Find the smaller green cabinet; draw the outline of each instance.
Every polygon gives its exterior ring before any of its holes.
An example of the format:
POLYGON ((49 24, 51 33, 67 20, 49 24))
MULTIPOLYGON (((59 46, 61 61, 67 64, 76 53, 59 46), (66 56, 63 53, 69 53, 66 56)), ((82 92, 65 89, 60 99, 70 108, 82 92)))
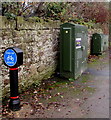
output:
POLYGON ((67 78, 75 79, 83 73, 87 68, 87 54, 88 42, 87 27, 80 25, 69 23, 65 23, 60 26, 60 75, 67 78))
POLYGON ((109 36, 108 35, 104 35, 104 33, 102 39, 103 37, 103 52, 108 50, 109 44, 109 36))
POLYGON ((95 33, 92 35, 91 42, 91 55, 100 55, 105 51, 108 49, 109 42, 108 41, 108 35, 101 34, 95 33))

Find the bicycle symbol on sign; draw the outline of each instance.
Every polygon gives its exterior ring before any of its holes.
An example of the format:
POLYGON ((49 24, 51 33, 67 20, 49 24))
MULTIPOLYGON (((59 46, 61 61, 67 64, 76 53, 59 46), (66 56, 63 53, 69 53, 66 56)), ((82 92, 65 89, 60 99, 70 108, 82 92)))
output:
POLYGON ((14 60, 14 58, 12 56, 8 55, 7 60, 15 61, 14 60))

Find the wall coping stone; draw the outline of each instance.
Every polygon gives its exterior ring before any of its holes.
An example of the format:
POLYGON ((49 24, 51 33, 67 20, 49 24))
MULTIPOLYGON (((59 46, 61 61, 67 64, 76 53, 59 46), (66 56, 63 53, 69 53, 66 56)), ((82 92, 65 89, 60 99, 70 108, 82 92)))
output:
POLYGON ((59 29, 61 24, 62 24, 59 20, 55 21, 51 20, 46 21, 40 18, 36 17, 31 17, 27 19, 24 18, 20 16, 19 17, 18 15, 16 20, 9 19, 8 20, 6 16, 0 16, 0 30, 9 29, 24 30, 36 30, 51 29, 59 29))

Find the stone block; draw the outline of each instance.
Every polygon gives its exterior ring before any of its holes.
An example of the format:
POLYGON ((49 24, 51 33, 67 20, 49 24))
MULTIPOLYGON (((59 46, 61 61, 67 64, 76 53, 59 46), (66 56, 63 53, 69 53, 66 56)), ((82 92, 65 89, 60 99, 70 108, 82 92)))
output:
POLYGON ((45 65, 40 65, 37 71, 40 72, 41 72, 45 69, 45 65))
POLYGON ((0 29, 15 29, 16 27, 16 22, 17 21, 8 19, 4 16, 0 16, 0 29))

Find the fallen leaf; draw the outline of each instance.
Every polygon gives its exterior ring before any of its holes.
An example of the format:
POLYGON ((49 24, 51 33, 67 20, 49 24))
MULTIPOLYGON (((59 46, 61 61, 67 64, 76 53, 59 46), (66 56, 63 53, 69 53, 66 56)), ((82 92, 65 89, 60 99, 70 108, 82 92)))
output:
POLYGON ((63 96, 60 97, 63 98, 63 96))
POLYGON ((78 101, 81 99, 76 99, 78 101))
POLYGON ((33 93, 37 94, 35 93, 37 93, 36 89, 33 93))
POLYGON ((83 98, 83 100, 87 100, 89 98, 83 98))
POLYGON ((72 112, 70 110, 67 112, 72 112))

